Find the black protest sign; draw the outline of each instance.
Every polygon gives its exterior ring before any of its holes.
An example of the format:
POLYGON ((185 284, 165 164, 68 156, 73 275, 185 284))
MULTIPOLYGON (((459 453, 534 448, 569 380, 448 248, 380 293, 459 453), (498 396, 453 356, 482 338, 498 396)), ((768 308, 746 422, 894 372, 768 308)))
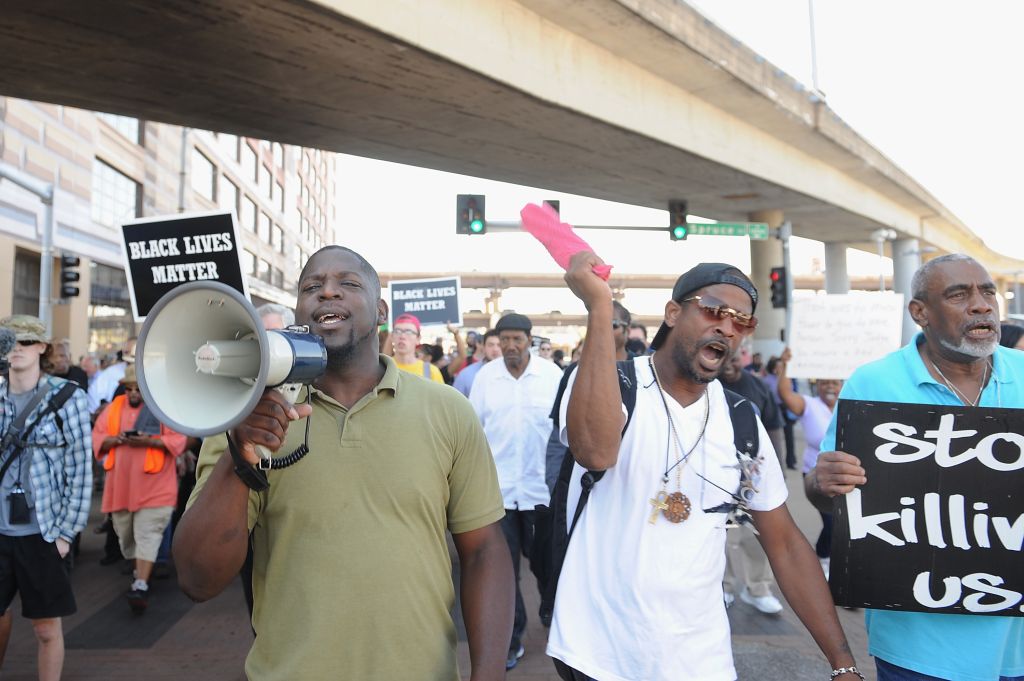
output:
POLYGON ((834 508, 830 584, 836 605, 937 613, 1024 616, 1024 559, 1024 410, 938 406, 841 400, 838 407, 836 448, 860 458, 868 482, 840 499, 834 508))
POLYGON ((157 301, 166 293, 179 285, 194 281, 217 281, 232 287, 248 298, 248 292, 240 261, 240 245, 233 213, 207 213, 149 218, 129 222, 122 226, 123 250, 127 265, 126 271, 136 322, 144 319, 157 301))
POLYGON ((462 326, 461 309, 459 303, 460 277, 432 279, 391 281, 389 285, 391 301, 391 314, 394 319, 406 313, 416 316, 422 325, 442 325, 450 323, 462 326))

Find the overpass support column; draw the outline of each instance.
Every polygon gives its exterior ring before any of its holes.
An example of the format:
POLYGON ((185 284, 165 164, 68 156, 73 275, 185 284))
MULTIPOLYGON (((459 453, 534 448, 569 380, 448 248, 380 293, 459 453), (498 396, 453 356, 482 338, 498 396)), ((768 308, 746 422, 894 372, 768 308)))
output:
POLYGON ((825 288, 827 294, 848 294, 850 289, 847 267, 847 245, 842 242, 825 242, 825 288))
MULTIPOLYGON (((764 240, 751 240, 751 279, 759 293, 759 300, 756 312, 759 322, 754 334, 754 350, 760 352, 766 357, 780 354, 784 344, 781 336, 785 326, 785 309, 773 309, 771 304, 770 285, 770 268, 783 265, 783 250, 781 241, 775 238, 764 240)), ((778 228, 784 221, 783 211, 777 210, 767 210, 752 213, 747 217, 750 221, 767 223, 771 229, 778 228)))
POLYGON ((917 239, 911 238, 899 239, 892 242, 893 275, 893 288, 896 293, 903 293, 904 301, 902 320, 902 341, 905 345, 919 329, 910 316, 907 306, 913 295, 911 283, 914 272, 921 266, 921 253, 917 239))

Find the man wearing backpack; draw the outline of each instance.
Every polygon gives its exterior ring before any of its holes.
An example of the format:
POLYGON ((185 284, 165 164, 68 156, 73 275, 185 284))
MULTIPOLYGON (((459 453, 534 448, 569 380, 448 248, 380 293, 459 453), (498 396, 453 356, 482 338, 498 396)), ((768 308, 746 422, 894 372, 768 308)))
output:
POLYGON ((725 559, 725 528, 728 510, 750 513, 785 597, 821 647, 833 668, 832 678, 848 681, 859 677, 816 557, 784 506, 787 492, 780 466, 762 425, 756 425, 758 445, 741 453, 732 428, 743 398, 729 396, 716 379, 724 363, 756 325, 757 290, 740 270, 726 264, 704 263, 683 274, 676 282, 661 326, 652 343, 654 356, 634 358, 635 380, 622 389, 614 358, 611 289, 592 270, 603 261, 591 252, 574 255, 565 281, 588 308, 588 333, 581 360, 561 405, 562 437, 578 463, 571 481, 568 514, 572 518, 585 470, 603 471, 574 527, 560 574, 548 649, 563 680, 620 679, 731 681, 736 678, 721 584, 725 559))
POLYGON ((64 649, 61 618, 77 611, 66 560, 75 536, 86 526, 91 492, 90 417, 86 393, 42 371, 41 361, 48 351, 45 325, 36 317, 17 315, 0 320, 0 326, 14 333, 17 343, 9 354, 9 379, 0 390, 0 432, 4 437, 0 463, 0 612, 0 667, 10 634, 11 618, 7 611, 17 593, 21 593, 22 615, 31 620, 39 646, 39 679, 53 681, 61 677, 64 649))

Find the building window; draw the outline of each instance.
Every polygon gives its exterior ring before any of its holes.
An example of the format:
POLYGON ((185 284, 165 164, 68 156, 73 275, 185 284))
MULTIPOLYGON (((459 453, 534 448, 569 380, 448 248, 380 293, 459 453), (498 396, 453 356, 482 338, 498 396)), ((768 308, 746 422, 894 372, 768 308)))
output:
POLYGON ((281 144, 274 142, 272 146, 273 162, 275 167, 279 168, 283 168, 284 164, 283 153, 283 148, 281 144))
POLYGON ((301 153, 302 157, 302 169, 303 173, 308 173, 310 168, 309 161, 309 156, 307 151, 303 150, 301 153))
POLYGON ((271 220, 268 214, 261 211, 259 214, 259 221, 257 233, 260 240, 267 243, 271 242, 271 220))
POLYGON ((255 254, 248 250, 244 250, 242 266, 245 274, 256 276, 257 272, 257 258, 255 254))
POLYGON ((275 252, 284 253, 284 232, 280 225, 274 225, 273 228, 272 245, 275 252))
POLYGON ((218 198, 220 207, 225 210, 238 211, 238 200, 240 191, 238 186, 224 175, 222 174, 219 179, 219 185, 218 198))
POLYGON ((261 196, 272 198, 272 184, 269 170, 266 165, 260 164, 258 168, 259 172, 258 179, 258 186, 261 196))
POLYGON ((257 173, 257 158, 256 153, 248 143, 244 141, 241 144, 241 161, 243 178, 244 177, 254 181, 258 180, 257 173))
POLYGON ((91 215, 94 222, 110 227, 117 227, 125 222, 138 217, 141 192, 141 185, 97 158, 93 160, 92 182, 91 215))
POLYGON ((98 112, 97 117, 104 121, 120 134, 129 140, 134 144, 141 144, 140 127, 139 119, 120 115, 98 112))
POLYGON ((283 213, 285 212, 285 199, 284 188, 281 183, 276 183, 276 192, 280 211, 283 213))
POLYGON ((88 308, 89 324, 89 351, 106 355, 116 353, 126 339, 134 334, 135 328, 126 276, 123 269, 92 262, 90 269, 89 304, 88 308))
POLYGON ((255 232, 257 228, 256 221, 256 204, 247 195, 242 199, 240 220, 243 227, 255 232))
POLYGON ((270 263, 263 259, 259 259, 258 264, 259 270, 257 276, 260 280, 266 283, 271 283, 271 267, 270 263))
POLYGON ((200 196, 210 201, 214 201, 216 196, 216 169, 213 163, 200 151, 194 147, 192 153, 191 176, 191 185, 193 190, 200 196))
POLYGON ((35 253, 28 252, 18 249, 15 253, 12 314, 19 314, 38 315, 39 311, 40 256, 35 253))
POLYGON ((223 133, 218 133, 218 142, 221 148, 227 157, 236 162, 239 160, 239 138, 235 135, 223 133))
POLYGON ((280 268, 272 267, 272 273, 271 284, 276 287, 284 289, 284 279, 283 272, 280 268))

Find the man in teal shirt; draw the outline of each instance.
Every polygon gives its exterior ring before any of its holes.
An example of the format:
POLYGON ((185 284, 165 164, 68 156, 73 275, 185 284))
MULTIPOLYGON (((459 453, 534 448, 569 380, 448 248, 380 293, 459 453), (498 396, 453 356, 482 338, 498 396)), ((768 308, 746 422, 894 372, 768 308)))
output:
MULTIPOLYGON (((840 400, 868 400, 937 405, 1024 408, 1024 353, 999 346, 999 327, 995 285, 984 267, 966 255, 954 254, 935 258, 924 265, 914 274, 909 312, 923 331, 902 349, 856 370, 841 390, 840 400)), ((865 611, 870 653, 875 656, 879 681, 1024 681, 1024 618, 875 610, 865 611)), ((857 457, 835 449, 836 418, 834 414, 816 466, 805 478, 806 496, 821 508, 831 508, 831 497, 848 493, 867 480, 857 457)))

